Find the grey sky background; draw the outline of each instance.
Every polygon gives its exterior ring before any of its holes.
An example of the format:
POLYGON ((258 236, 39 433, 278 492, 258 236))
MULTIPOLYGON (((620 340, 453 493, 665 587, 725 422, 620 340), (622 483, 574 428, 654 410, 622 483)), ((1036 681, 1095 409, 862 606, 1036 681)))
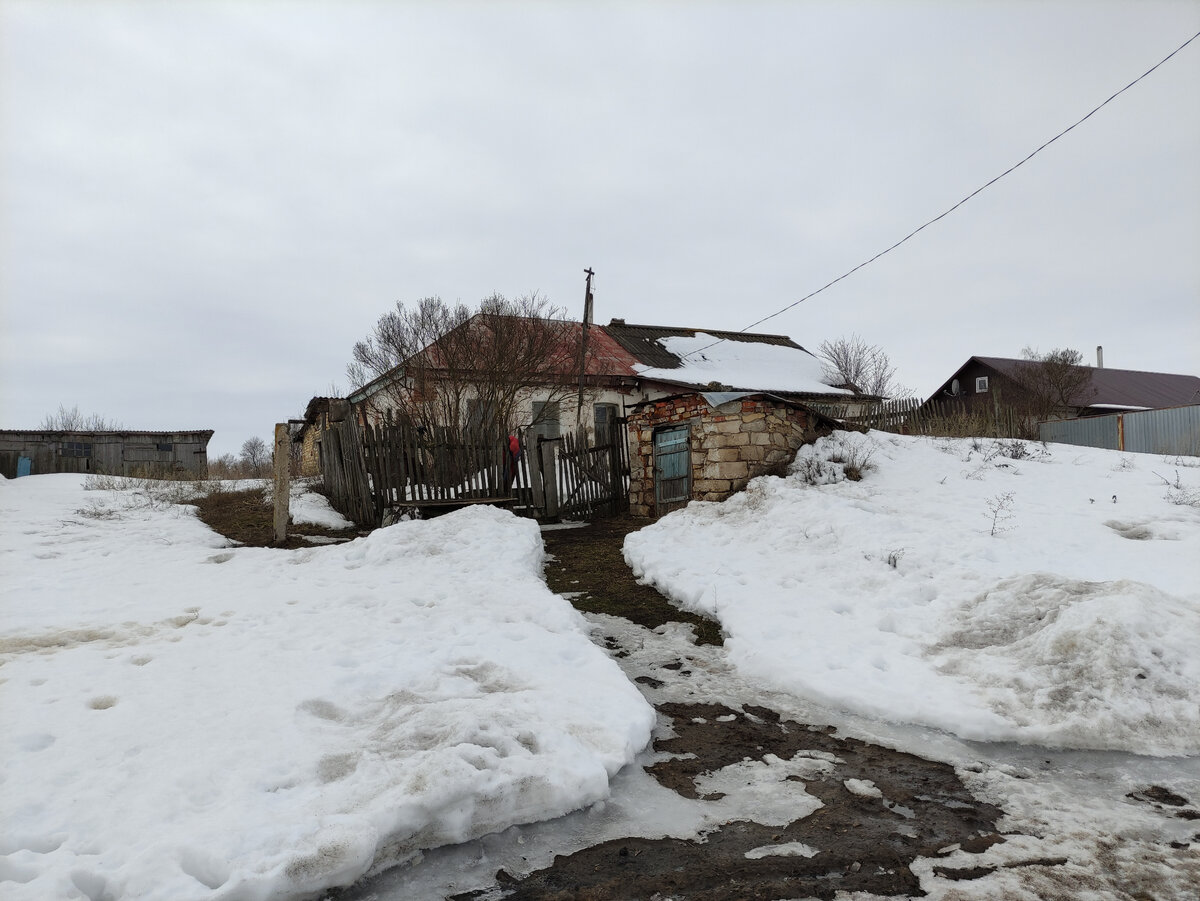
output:
MULTIPOLYGON (((539 291, 580 316, 584 267, 596 269, 596 319, 737 330, 798 299, 875 254, 1010 166, 1200 31, 1200 2, 777 3, 25 2, 0 2, 0 427, 32 428, 62 403, 144 430, 213 428, 212 457, 300 413, 309 397, 343 387, 352 346, 392 304, 434 294, 472 304, 488 294, 539 291)), ((888 350, 903 384, 926 396, 971 355, 1019 356, 1022 347, 1074 347, 1112 367, 1200 374, 1200 40, 1024 166, 898 250, 756 330, 787 334, 808 348, 852 332, 888 350)))

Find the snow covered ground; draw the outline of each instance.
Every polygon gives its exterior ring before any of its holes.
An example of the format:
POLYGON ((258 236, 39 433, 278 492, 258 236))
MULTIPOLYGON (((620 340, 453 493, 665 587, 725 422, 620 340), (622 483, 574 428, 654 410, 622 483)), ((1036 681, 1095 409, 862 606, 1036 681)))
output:
POLYGON ((626 538, 625 553, 633 570, 687 608, 717 617, 727 634, 726 650, 739 671, 757 683, 863 716, 935 727, 968 739, 1166 755, 1200 755, 1200 469, 1195 458, 1172 459, 1066 446, 983 439, 927 439, 881 434, 838 433, 802 450, 788 478, 763 477, 726 503, 695 503, 626 538), (846 480, 847 467, 862 469, 861 481, 846 480))
MULTIPOLYGON (((683 604, 718 616, 729 636, 725 649, 693 647, 681 625, 651 631, 608 617, 581 618, 541 582, 542 543, 534 525, 489 508, 397 525, 345 544, 289 552, 230 547, 186 509, 134 491, 85 490, 78 475, 0 481, 0 821, 0 896, 16 899, 253 899, 301 897, 447 845, 365 889, 371 898, 430 898, 487 884, 500 865, 517 874, 604 837, 701 834, 721 821, 769 815, 770 797, 701 802, 679 799, 640 769, 655 714, 628 679, 652 675, 651 698, 762 704, 804 722, 836 722, 839 732, 953 763, 978 796, 1005 808, 1007 840, 978 855, 959 852, 917 865, 923 890, 938 898, 1118 897, 1132 884, 1157 897, 1186 897, 1200 879, 1190 823, 1126 796, 1159 783, 1196 801, 1200 791, 1200 475, 1196 462, 1058 446, 840 435, 803 450, 789 479, 762 478, 725 504, 693 504, 627 538, 630 564, 683 604), (939 877, 934 865, 996 866, 994 874, 968 884, 939 877), (625 675, 597 647, 607 642, 623 648, 625 675), (680 658, 692 675, 672 684, 680 658)), ((305 494, 292 504, 297 519, 345 525, 319 498, 305 494)))
MULTIPOLYGON (((540 579, 543 550, 536 524, 490 509, 472 509, 430 521, 402 523, 349 543, 292 552, 228 547, 187 509, 127 491, 85 491, 79 475, 0 480, 0 683, 3 831, 0 841, 0 893, 7 899, 259 899, 296 897, 336 885, 429 848, 556 816, 608 797, 609 779, 647 743, 655 713, 612 661, 589 641, 586 623, 540 579)), ((303 501, 304 517, 334 522, 312 499, 303 501)))

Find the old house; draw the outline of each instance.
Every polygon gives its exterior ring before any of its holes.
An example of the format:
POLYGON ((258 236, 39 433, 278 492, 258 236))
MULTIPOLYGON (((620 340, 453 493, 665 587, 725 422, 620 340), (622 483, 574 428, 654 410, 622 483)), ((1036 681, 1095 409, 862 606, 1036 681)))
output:
POLYGON ((743 489, 754 476, 782 472, 801 445, 835 429, 838 423, 800 402, 761 392, 691 392, 639 403, 629 414, 630 466, 630 511, 637 516, 659 516, 684 505, 690 500, 722 500, 743 489))
MULTIPOLYGON (((562 352, 553 356, 541 374, 519 392, 511 426, 551 437, 580 426, 594 439, 637 404, 691 390, 728 391, 766 391, 792 401, 852 406, 876 400, 844 387, 832 387, 824 382, 821 361, 787 336, 633 324, 614 318, 607 326, 569 322, 545 323, 557 331, 562 352), (578 353, 586 341, 586 354, 578 353)), ((351 393, 349 398, 369 419, 410 404, 413 398, 434 390, 439 379, 471 380, 471 373, 444 373, 435 356, 416 367, 402 364, 351 393)), ((483 420, 488 414, 467 400, 460 416, 483 420)))
MULTIPOLYGON (((580 431, 589 441, 604 445, 613 424, 627 421, 630 508, 640 515, 657 515, 691 498, 720 499, 742 489, 750 478, 790 462, 800 444, 835 424, 815 409, 819 405, 849 410, 878 401, 846 386, 829 386, 821 361, 787 336, 634 324, 616 318, 607 325, 541 320, 529 326, 553 334, 536 366, 523 368, 507 383, 486 365, 477 374, 467 365, 451 366, 445 361, 455 355, 471 364, 474 358, 457 347, 444 354, 435 345, 350 394, 357 416, 371 424, 393 417, 410 422, 424 435, 436 435, 447 423, 460 429, 487 423, 497 424, 523 436, 526 447, 545 447, 531 438, 565 439, 556 452, 569 453, 580 431), (519 382, 519 389, 494 402, 496 381, 506 390, 519 382)), ((305 418, 319 418, 320 399, 315 397, 305 418)), ((491 345, 484 344, 480 359, 495 361, 491 345)), ((469 347, 479 336, 453 335, 469 347)), ((497 333, 522 331, 500 321, 497 333)), ((594 476, 584 481, 608 485, 609 477, 594 476)), ((572 462, 559 470, 578 471, 582 464, 572 462)), ((490 322, 470 321, 486 329, 490 322)), ((623 473, 611 478, 624 482, 623 473)))
POLYGON ((9 478, 28 475, 71 472, 164 478, 206 478, 208 469, 207 446, 213 434, 212 430, 165 432, 0 430, 0 473, 9 478))

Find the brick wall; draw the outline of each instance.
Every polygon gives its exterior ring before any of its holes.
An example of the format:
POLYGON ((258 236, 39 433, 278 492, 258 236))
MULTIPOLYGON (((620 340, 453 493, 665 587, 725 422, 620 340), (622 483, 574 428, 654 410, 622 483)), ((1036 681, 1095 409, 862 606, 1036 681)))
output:
POLYGON ((765 398, 750 398, 732 401, 713 410, 699 393, 648 403, 629 415, 631 479, 630 512, 639 516, 658 516, 654 480, 654 431, 662 427, 687 423, 690 428, 692 499, 719 501, 743 489, 751 478, 772 471, 794 459, 797 449, 817 435, 805 409, 765 398))

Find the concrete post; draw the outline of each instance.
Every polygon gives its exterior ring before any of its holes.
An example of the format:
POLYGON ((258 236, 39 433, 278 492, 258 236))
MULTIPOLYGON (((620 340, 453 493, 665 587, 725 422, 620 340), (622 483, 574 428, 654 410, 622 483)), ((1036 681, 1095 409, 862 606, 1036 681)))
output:
POLYGON ((281 546, 286 540, 289 515, 290 485, 290 455, 291 442, 287 423, 283 423, 275 425, 274 455, 274 543, 281 546))

